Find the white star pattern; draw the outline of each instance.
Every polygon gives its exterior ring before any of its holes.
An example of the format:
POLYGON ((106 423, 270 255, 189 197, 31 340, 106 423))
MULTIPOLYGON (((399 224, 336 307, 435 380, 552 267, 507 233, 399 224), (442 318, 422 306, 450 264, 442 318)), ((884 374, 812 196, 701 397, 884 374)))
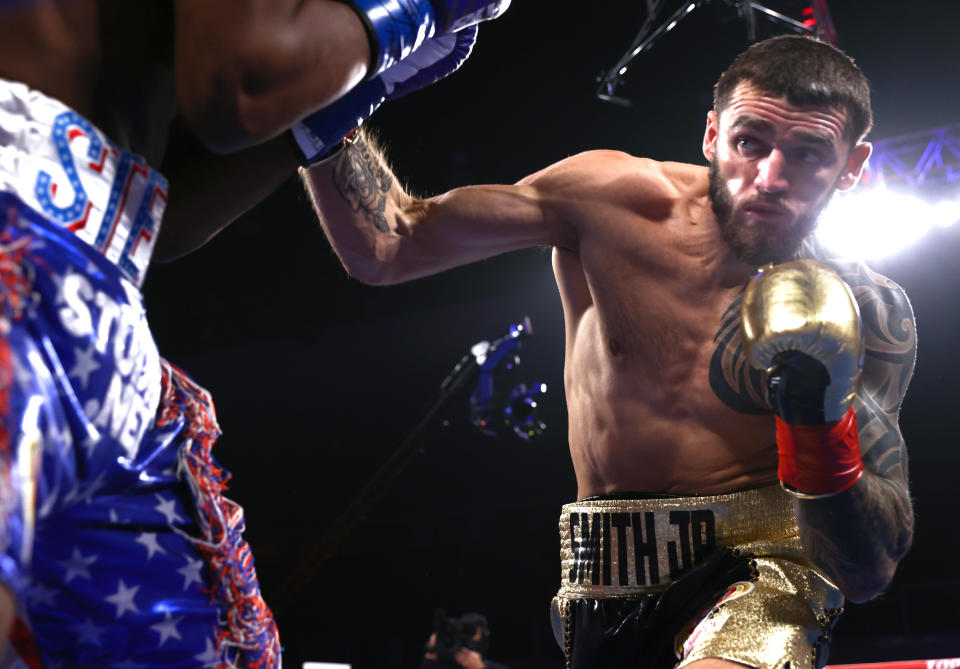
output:
POLYGON ((98 559, 98 555, 91 554, 91 555, 84 557, 78 548, 74 548, 71 559, 58 563, 66 569, 66 573, 64 577, 65 582, 68 583, 74 578, 79 576, 90 581, 91 577, 89 567, 98 559))
POLYGON ((102 644, 100 637, 106 632, 106 628, 102 628, 95 625, 91 618, 87 617, 84 623, 71 626, 77 636, 77 640, 81 643, 92 645, 101 646, 102 644))
POLYGON ((74 347, 75 364, 68 374, 69 377, 79 379, 81 384, 82 388, 86 388, 88 384, 91 373, 99 369, 101 365, 94 360, 95 350, 95 344, 91 343, 86 352, 78 347, 74 347))
POLYGON ((139 610, 134 601, 136 594, 139 589, 139 585, 128 589, 122 578, 118 583, 118 591, 112 595, 105 598, 105 600, 113 604, 117 607, 116 617, 119 618, 126 612, 138 613, 139 610))
POLYGON ((57 453, 68 448, 72 442, 72 435, 68 426, 64 425, 58 430, 55 426, 51 426, 47 431, 44 446, 44 450, 48 452, 57 453))
POLYGON ((94 481, 90 482, 85 489, 80 483, 66 494, 63 499, 64 503, 71 503, 82 500, 89 504, 97 491, 104 487, 105 472, 101 472, 94 481))
POLYGON ((54 598, 58 593, 57 589, 47 588, 42 584, 31 585, 27 590, 27 598, 33 605, 42 604, 51 607, 55 607, 54 598))
POLYGON ((202 560, 194 560, 189 557, 186 557, 187 562, 185 566, 177 570, 177 572, 184 576, 184 584, 183 589, 187 590, 192 583, 202 584, 202 579, 200 575, 201 570, 204 564, 202 560))
POLYGON ((153 509, 165 516, 168 525, 173 525, 175 522, 184 520, 175 510, 176 499, 166 499, 159 494, 156 494, 156 498, 161 502, 153 509))
POLYGON ((201 662, 203 667, 206 667, 219 664, 220 660, 220 655, 209 636, 205 641, 205 649, 203 653, 195 655, 194 657, 197 661, 201 662))
POLYGON ((106 476, 106 472, 101 472, 93 482, 85 489, 80 498, 89 504, 93 501, 93 496, 106 485, 104 480, 106 476))
POLYGON ((161 547, 158 542, 156 533, 145 533, 140 534, 135 541, 145 546, 148 552, 147 560, 151 560, 156 552, 166 553, 166 550, 161 547))
POLYGON ((162 647, 165 642, 172 637, 178 640, 183 640, 176 626, 184 618, 171 619, 172 615, 170 611, 167 611, 163 622, 152 625, 149 627, 160 635, 160 640, 157 647, 162 647))

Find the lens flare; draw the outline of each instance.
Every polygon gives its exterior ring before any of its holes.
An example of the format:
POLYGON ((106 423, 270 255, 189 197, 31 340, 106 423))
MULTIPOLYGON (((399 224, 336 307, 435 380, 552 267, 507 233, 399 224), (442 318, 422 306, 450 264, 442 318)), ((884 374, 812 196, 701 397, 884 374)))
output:
POLYGON ((821 215, 816 233, 819 240, 831 251, 841 257, 853 260, 875 260, 891 256, 914 244, 933 228, 951 226, 960 220, 960 199, 944 200, 932 203, 907 193, 878 188, 838 195, 821 215))

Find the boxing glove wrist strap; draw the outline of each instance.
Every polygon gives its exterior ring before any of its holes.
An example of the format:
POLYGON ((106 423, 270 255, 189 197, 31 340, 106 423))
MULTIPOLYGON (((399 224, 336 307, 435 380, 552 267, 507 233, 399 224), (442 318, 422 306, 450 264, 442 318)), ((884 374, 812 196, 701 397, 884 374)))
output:
POLYGON ((359 138, 359 127, 354 129, 347 136, 324 152, 315 156, 309 160, 305 159, 303 152, 303 145, 299 139, 296 126, 288 133, 295 148, 302 168, 308 168, 325 163, 340 155, 343 150, 346 146, 356 144, 359 138))
POLYGON ((370 0, 342 0, 356 12, 364 24, 371 47, 371 61, 368 75, 368 79, 376 76, 396 63, 404 59, 436 31, 436 19, 432 5, 428 0, 402 0, 398 1, 370 0))
POLYGON ((776 435, 779 458, 778 477, 786 490, 803 499, 810 499, 832 496, 854 485, 862 476, 864 469, 860 453, 855 410, 851 406, 841 419, 821 425, 793 425, 776 416, 776 435))

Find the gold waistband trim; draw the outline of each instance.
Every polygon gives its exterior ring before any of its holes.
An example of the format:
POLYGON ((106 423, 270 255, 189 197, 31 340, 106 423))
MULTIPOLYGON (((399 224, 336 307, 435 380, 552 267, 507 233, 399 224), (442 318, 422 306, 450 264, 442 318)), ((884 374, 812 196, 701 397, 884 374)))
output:
POLYGON ((680 573, 697 564, 717 548, 737 548, 754 554, 783 553, 802 553, 793 501, 778 485, 733 493, 710 496, 631 500, 625 499, 579 501, 563 505, 559 523, 561 543, 561 597, 582 597, 603 598, 660 592, 680 573))

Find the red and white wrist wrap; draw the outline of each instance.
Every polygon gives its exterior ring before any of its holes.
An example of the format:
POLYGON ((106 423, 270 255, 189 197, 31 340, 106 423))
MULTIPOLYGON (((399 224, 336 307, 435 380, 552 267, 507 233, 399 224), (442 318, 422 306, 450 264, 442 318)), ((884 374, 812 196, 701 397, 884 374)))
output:
POLYGON ((855 410, 851 406, 840 420, 820 425, 791 425, 776 415, 776 436, 779 459, 778 477, 787 489, 801 497, 817 497, 834 495, 854 485, 862 476, 864 469, 860 453, 855 410))

